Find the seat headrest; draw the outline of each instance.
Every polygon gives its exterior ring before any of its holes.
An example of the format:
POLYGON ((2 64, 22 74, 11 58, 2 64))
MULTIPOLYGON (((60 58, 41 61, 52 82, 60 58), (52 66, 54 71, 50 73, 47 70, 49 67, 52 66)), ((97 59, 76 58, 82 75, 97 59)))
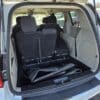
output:
POLYGON ((53 14, 51 14, 51 15, 43 18, 43 23, 47 23, 45 24, 49 23, 53 23, 57 24, 57 20, 55 15, 53 14))
POLYGON ((16 22, 19 26, 21 22, 21 17, 17 17, 16 20, 16 22))
POLYGON ((47 24, 48 22, 48 17, 44 17, 42 21, 42 23, 43 23, 47 24))
POLYGON ((51 23, 57 23, 57 20, 55 15, 54 14, 53 12, 48 18, 50 24, 51 23))
POLYGON ((32 30, 32 32, 36 31, 37 27, 36 26, 35 18, 30 16, 25 16, 21 17, 21 28, 23 32, 31 32, 32 30))

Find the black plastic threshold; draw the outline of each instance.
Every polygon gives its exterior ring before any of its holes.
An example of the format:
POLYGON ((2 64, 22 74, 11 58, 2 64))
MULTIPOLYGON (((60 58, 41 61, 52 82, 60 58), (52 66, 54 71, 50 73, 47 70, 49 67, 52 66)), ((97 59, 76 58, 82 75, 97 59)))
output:
POLYGON ((100 81, 95 78, 92 79, 92 80, 80 85, 73 88, 67 89, 66 90, 55 93, 53 93, 41 96, 32 97, 32 94, 31 97, 24 97, 23 95, 22 100, 65 100, 66 99, 67 100, 68 98, 72 98, 71 97, 79 94, 89 90, 95 87, 100 84, 100 81))

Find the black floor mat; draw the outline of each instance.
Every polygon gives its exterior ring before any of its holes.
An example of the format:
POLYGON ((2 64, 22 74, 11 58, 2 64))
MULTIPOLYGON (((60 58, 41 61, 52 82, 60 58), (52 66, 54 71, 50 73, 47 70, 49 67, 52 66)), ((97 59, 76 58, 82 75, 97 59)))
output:
MULTIPOLYGON (((28 77, 24 74, 20 66, 19 70, 20 69, 18 73, 18 78, 17 85, 18 87, 22 87, 22 91, 33 88, 33 89, 37 88, 42 87, 45 85, 46 87, 46 83, 48 85, 53 84, 52 81, 53 80, 41 82, 35 83, 34 84, 32 83, 31 82, 28 77)), ((90 70, 87 66, 76 60, 70 57, 68 57, 65 61, 66 65, 68 63, 74 63, 75 64, 77 68, 79 68, 84 72, 90 70)), ((55 66, 56 64, 52 64, 51 66, 55 66)), ((60 63, 59 66, 61 66, 60 63)), ((58 62, 57 64, 58 65, 58 62)))

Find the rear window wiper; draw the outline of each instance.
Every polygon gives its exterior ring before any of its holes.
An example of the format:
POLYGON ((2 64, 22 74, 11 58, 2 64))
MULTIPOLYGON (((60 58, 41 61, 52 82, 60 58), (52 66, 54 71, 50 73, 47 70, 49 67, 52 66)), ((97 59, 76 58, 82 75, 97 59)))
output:
POLYGON ((56 71, 52 72, 48 74, 35 79, 33 82, 35 83, 36 82, 42 81, 42 80, 53 77, 64 71, 68 70, 76 66, 72 63, 71 63, 69 64, 68 64, 61 68, 56 71))

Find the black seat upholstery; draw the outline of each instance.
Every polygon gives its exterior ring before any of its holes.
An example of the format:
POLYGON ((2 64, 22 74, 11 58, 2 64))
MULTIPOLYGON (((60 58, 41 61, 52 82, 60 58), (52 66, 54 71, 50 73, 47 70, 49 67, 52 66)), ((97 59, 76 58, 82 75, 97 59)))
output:
POLYGON ((20 31, 21 30, 21 26, 20 21, 21 21, 21 17, 17 17, 16 20, 16 24, 13 28, 12 37, 14 37, 16 33, 20 31))
POLYGON ((26 62, 31 60, 34 59, 32 60, 39 58, 41 60, 42 58, 52 56, 52 54, 53 54, 55 50, 56 40, 57 36, 56 31, 55 29, 51 27, 52 28, 48 27, 48 26, 43 29, 44 30, 40 32, 39 30, 38 32, 36 31, 37 29, 35 22, 34 22, 35 20, 29 16, 23 16, 22 18, 21 16, 20 22, 21 30, 16 34, 15 35, 16 43, 18 51, 20 58, 21 59, 24 61, 26 61, 26 62))
POLYGON ((68 46, 65 42, 61 37, 60 35, 62 31, 63 33, 63 29, 61 29, 59 25, 54 23, 48 23, 50 24, 46 24, 41 27, 42 30, 47 29, 49 29, 50 32, 51 30, 52 29, 56 30, 56 43, 54 44, 55 46, 55 50, 57 55, 64 55, 69 54, 69 51, 68 46))
POLYGON ((54 28, 44 28, 42 32, 43 36, 41 39, 41 57, 47 57, 52 56, 55 50, 56 40, 57 36, 56 31, 54 28))
MULTIPOLYGON (((47 68, 44 67, 44 68, 39 65, 40 66, 33 66, 34 64, 33 62, 36 58, 36 60, 39 59, 37 63, 36 61, 36 64, 41 64, 42 59, 45 58, 52 57, 52 56, 55 51, 57 36, 58 36, 57 33, 57 28, 56 30, 57 26, 54 24, 50 24, 50 23, 44 26, 43 30, 41 31, 36 31, 37 29, 36 22, 35 24, 35 19, 30 16, 24 16, 20 18, 20 27, 21 29, 17 32, 16 33, 15 35, 14 33, 14 37, 16 41, 17 50, 19 55, 19 57, 23 64, 26 66, 29 64, 29 65, 31 68, 22 66, 24 67, 24 68, 23 73, 22 72, 18 72, 19 74, 18 74, 21 81, 20 74, 24 77, 22 74, 23 74, 24 72, 27 73, 28 76, 32 83, 34 81, 35 77, 40 72, 50 72, 48 73, 55 71, 59 69, 55 69, 53 65, 51 68, 51 66, 47 68), (30 64, 30 62, 31 60, 33 65, 30 64), (26 69, 28 68, 29 70, 26 69), (32 70, 30 69, 32 68, 32 70), (28 61, 28 64, 27 63, 28 61)), ((18 69, 22 70, 22 68, 20 68, 18 69)), ((51 62, 50 63, 51 65, 51 62)))
POLYGON ((57 24, 57 19, 54 13, 51 13, 53 14, 49 14, 51 15, 47 17, 48 19, 49 24, 50 23, 54 23, 57 24))
POLYGON ((19 32, 15 34, 16 46, 18 50, 17 50, 20 57, 20 59, 21 59, 26 62, 36 59, 40 59, 41 60, 42 58, 46 58, 51 57, 54 53, 56 49, 57 53, 59 51, 61 54, 62 52, 62 51, 59 45, 57 44, 59 44, 63 45, 57 40, 60 40, 60 33, 58 32, 63 31, 56 25, 58 24, 48 23, 50 24, 45 24, 43 27, 42 31, 37 31, 36 32, 37 28, 36 24, 35 19, 30 16, 24 16, 20 18, 20 28, 21 28, 19 32))
MULTIPOLYGON (((51 29, 56 30, 56 44, 54 44, 55 46, 55 50, 57 53, 58 54, 63 55, 61 54, 66 54, 67 52, 67 55, 69 51, 68 50, 67 44, 65 42, 60 36, 60 33, 63 32, 63 31, 58 24, 52 23, 48 22, 50 23, 40 25, 40 27, 36 30, 38 31, 42 31, 46 29, 48 29, 49 34, 51 34, 49 33, 53 30, 51 29)), ((48 38, 47 40, 52 40, 48 38)), ((44 31, 43 33, 45 33, 44 31)), ((53 41, 52 43, 54 43, 53 41)), ((55 38, 55 37, 54 36, 54 38, 55 38)))
POLYGON ((35 21, 34 23, 35 20, 29 16, 23 16, 21 19, 21 30, 23 30, 19 32, 15 35, 16 41, 16 46, 17 44, 19 54, 21 59, 23 59, 23 61, 31 60, 37 58, 39 58, 39 45, 38 47, 39 34, 37 33, 36 32, 37 27, 36 26, 35 21))

